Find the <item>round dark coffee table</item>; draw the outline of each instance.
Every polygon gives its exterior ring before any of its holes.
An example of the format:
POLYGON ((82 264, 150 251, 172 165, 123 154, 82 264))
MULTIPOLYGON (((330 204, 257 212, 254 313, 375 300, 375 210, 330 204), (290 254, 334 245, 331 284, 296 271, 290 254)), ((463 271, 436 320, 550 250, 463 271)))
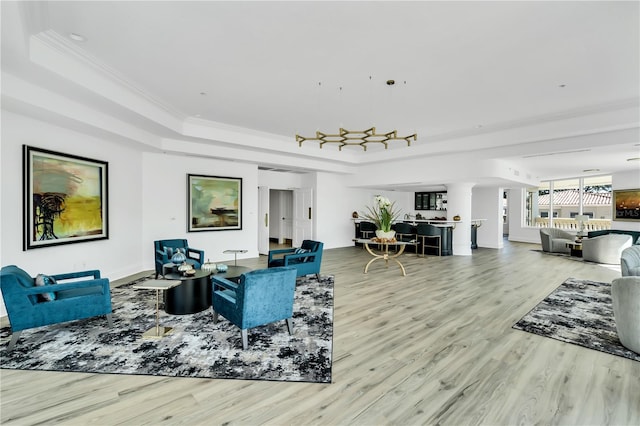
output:
POLYGON ((165 291, 164 298, 164 309, 166 313, 176 315, 191 314, 203 311, 212 305, 211 271, 196 270, 195 275, 188 276, 172 273, 166 275, 166 278, 172 280, 180 280, 181 284, 165 291))
POLYGON ((166 274, 165 278, 172 280, 180 280, 181 284, 175 287, 169 289, 164 292, 164 309, 166 313, 174 315, 180 315, 197 313, 207 309, 212 306, 212 285, 211 276, 213 275, 225 278, 233 281, 237 281, 241 274, 251 271, 253 269, 243 266, 229 266, 227 272, 213 272, 197 270, 194 276, 185 276, 175 273, 166 274))
POLYGON ((248 267, 240 266, 228 266, 228 270, 225 272, 214 272, 214 276, 225 278, 232 281, 236 281, 243 273, 250 272, 252 269, 248 267))

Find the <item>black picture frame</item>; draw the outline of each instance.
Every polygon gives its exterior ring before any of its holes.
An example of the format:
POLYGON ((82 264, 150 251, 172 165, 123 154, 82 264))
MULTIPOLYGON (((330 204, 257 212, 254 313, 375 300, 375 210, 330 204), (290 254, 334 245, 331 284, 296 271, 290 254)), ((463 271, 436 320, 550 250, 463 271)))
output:
POLYGON ((108 196, 108 162, 29 146, 23 144, 23 250, 34 249, 59 245, 109 239, 108 196))
POLYGON ((242 178, 188 174, 187 179, 188 207, 187 222, 188 232, 242 230, 242 178))

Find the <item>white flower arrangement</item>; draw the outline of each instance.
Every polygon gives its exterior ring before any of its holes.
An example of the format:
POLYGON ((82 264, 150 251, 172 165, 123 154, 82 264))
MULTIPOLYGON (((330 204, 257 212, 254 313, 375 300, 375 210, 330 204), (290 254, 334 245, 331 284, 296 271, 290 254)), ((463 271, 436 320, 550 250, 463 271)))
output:
POLYGON ((361 215, 375 224, 378 229, 385 232, 390 232, 392 223, 399 217, 400 211, 394 211, 395 206, 395 202, 391 202, 388 198, 378 195, 374 197, 374 207, 367 206, 367 212, 361 215))

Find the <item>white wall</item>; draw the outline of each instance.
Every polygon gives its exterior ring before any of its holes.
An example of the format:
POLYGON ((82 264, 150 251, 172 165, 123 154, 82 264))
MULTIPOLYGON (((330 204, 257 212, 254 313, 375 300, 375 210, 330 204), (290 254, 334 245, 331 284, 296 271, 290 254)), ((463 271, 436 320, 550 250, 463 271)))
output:
MULTIPOLYGON (((99 139, 2 110, 1 167, 1 213, 0 228, 1 238, 0 265, 16 264, 33 276, 39 273, 53 274, 90 269, 99 269, 103 276, 115 279, 140 271, 142 267, 140 231, 142 227, 141 153, 122 144, 105 139, 99 139), (108 163, 109 183, 109 239, 47 247, 23 251, 22 166, 22 144, 109 162, 108 163)), ((6 315, 3 303, 0 307, 0 315, 6 315)))
POLYGON ((144 153, 142 157, 142 168, 143 172, 142 185, 143 190, 142 207, 143 224, 141 229, 142 249, 141 255, 144 269, 154 269, 153 241, 161 239, 187 238, 190 246, 205 251, 205 258, 214 261, 229 261, 234 255, 222 253, 228 249, 247 249, 247 253, 238 255, 238 259, 258 256, 257 244, 258 166, 226 161, 150 153, 144 153), (195 174, 213 176, 237 177, 242 178, 242 230, 187 232, 187 174, 195 174))
POLYGON ((259 185, 267 187, 270 189, 279 189, 281 190, 297 188, 301 188, 302 184, 302 178, 303 174, 258 170, 258 177, 259 185))

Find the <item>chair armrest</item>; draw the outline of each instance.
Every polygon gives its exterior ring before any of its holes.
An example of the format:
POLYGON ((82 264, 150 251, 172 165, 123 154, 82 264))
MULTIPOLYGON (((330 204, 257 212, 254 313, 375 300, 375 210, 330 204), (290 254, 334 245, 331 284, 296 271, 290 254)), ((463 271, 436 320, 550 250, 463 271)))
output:
POLYGON ((162 264, 169 263, 169 259, 167 254, 165 250, 156 250, 156 262, 162 264))
POLYGON ((92 276, 94 280, 95 279, 101 279, 100 270, 88 270, 86 271, 77 272, 58 274, 52 276, 56 281, 72 279, 92 276))
POLYGON ((66 283, 59 283, 52 285, 41 286, 26 288, 22 291, 28 295, 33 295, 68 290, 80 288, 99 286, 103 287, 103 291, 110 292, 109 280, 106 278, 99 278, 101 279, 84 280, 66 283))
POLYGON ((308 258, 313 257, 318 253, 314 252, 306 252, 308 253, 291 254, 285 255, 284 258, 284 266, 288 266, 289 262, 296 259, 300 259, 302 263, 304 258, 308 258))
POLYGON ((236 291, 239 285, 235 283, 222 277, 218 277, 214 276, 212 279, 213 287, 215 291, 215 286, 219 286, 229 290, 236 291))
POLYGON ((277 255, 289 253, 293 253, 295 252, 295 248, 290 248, 288 249, 284 249, 270 250, 268 253, 268 262, 269 262, 275 257, 272 255, 277 255))
POLYGON ((187 257, 190 258, 195 259, 199 261, 199 263, 203 263, 204 261, 204 251, 202 250, 187 247, 187 257), (191 256, 192 254, 197 255, 197 258, 191 256))

